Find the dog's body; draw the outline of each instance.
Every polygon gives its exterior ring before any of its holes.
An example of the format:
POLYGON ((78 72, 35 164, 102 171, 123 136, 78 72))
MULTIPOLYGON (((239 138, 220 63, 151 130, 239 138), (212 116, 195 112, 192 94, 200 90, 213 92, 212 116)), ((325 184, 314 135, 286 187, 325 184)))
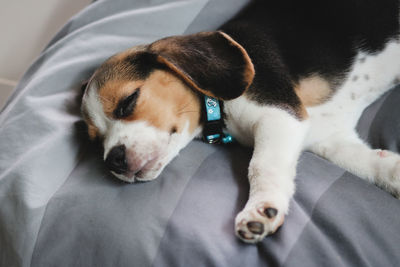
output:
POLYGON ((156 178, 169 161, 191 140, 201 132, 202 126, 201 106, 203 93, 224 100, 224 121, 227 129, 240 143, 255 147, 249 168, 250 195, 244 210, 237 215, 235 226, 237 235, 246 242, 256 242, 274 231, 282 224, 295 188, 294 180, 299 153, 306 148, 367 180, 377 184, 396 196, 400 196, 400 156, 391 152, 371 149, 359 139, 354 129, 358 119, 365 108, 391 87, 400 74, 399 5, 398 0, 374 1, 289 1, 256 1, 238 16, 221 27, 221 31, 165 38, 146 46, 136 47, 112 57, 98 69, 91 79, 84 95, 82 109, 91 137, 104 137, 105 161, 115 175, 124 181, 149 180, 156 178))

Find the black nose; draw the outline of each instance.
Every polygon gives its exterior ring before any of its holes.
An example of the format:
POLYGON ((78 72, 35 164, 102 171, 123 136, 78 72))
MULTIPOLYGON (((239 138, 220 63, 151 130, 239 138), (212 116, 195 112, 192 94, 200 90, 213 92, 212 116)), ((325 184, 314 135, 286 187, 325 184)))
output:
POLYGON ((116 146, 112 148, 108 154, 106 159, 105 162, 106 166, 112 171, 118 174, 121 174, 126 172, 128 168, 125 155, 125 146, 123 145, 119 145, 121 146, 116 146))

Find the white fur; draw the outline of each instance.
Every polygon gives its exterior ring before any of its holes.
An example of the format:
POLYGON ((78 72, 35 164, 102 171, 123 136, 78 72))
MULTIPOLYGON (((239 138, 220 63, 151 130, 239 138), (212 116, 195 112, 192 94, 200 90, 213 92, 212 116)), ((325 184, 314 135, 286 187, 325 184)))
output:
POLYGON ((100 100, 100 98, 98 94, 98 90, 97 86, 93 83, 89 83, 89 85, 85 92, 85 93, 82 100, 82 107, 86 107, 86 110, 89 116, 93 123, 98 129, 100 134, 103 135, 107 130, 110 119, 105 115, 102 104, 100 100))
MULTIPOLYGON (((123 144, 127 149, 127 157, 129 163, 129 154, 134 153, 135 158, 141 159, 139 161, 144 161, 144 165, 156 157, 156 160, 149 169, 139 175, 124 175, 112 173, 120 179, 128 182, 141 181, 148 181, 157 178, 168 163, 178 154, 181 149, 187 145, 194 137, 188 133, 188 122, 181 133, 177 133, 170 135, 169 133, 161 131, 144 121, 139 121, 127 123, 116 121, 107 134, 104 143, 104 159, 105 159, 112 147, 123 144)), ((197 135, 200 130, 196 130, 197 135)))
POLYGON ((330 160, 345 169, 367 180, 375 183, 383 187, 388 191, 398 196, 400 192, 400 157, 392 152, 388 157, 383 157, 373 150, 359 138, 355 131, 356 124, 363 110, 385 92, 391 88, 392 82, 400 75, 400 62, 396 59, 400 58, 400 43, 393 41, 388 43, 383 51, 375 55, 370 55, 360 52, 347 79, 334 97, 328 102, 320 106, 308 109, 310 116, 311 127, 304 147, 330 160))
MULTIPOLYGON (((255 146, 249 169, 250 194, 248 202, 236 218, 236 234, 246 242, 258 242, 266 235, 275 231, 280 226, 288 209, 289 201, 295 190, 294 180, 297 162, 301 150, 308 149, 326 158, 361 177, 385 188, 390 192, 398 196, 400 192, 400 158, 397 154, 371 149, 359 139, 354 128, 363 110, 381 95, 390 88, 393 81, 400 73, 400 45, 392 40, 383 51, 375 55, 370 55, 360 51, 347 77, 334 96, 326 103, 316 107, 306 108, 310 118, 300 121, 286 111, 277 107, 259 105, 247 99, 245 95, 233 100, 225 102, 226 123, 228 131, 241 143, 248 146, 255 146), (249 230, 249 222, 258 222, 263 232, 255 233, 249 230), (265 212, 267 208, 274 208, 279 212, 270 219, 265 212)), ((193 138, 200 133, 201 127, 192 134, 188 132, 188 122, 183 132, 170 135, 142 121, 123 122, 110 119, 105 116, 96 88, 90 87, 83 100, 87 108, 89 115, 104 137, 105 157, 113 146, 124 144, 134 155, 136 164, 142 166, 141 160, 148 162, 155 158, 156 162, 151 164, 153 168, 136 178, 134 174, 129 176, 115 175, 120 179, 130 182, 137 180, 150 180, 156 178, 172 158, 193 138)))
POLYGON ((287 211, 289 201, 294 192, 294 181, 297 159, 302 149, 308 149, 328 159, 351 172, 383 187, 390 192, 396 195, 400 195, 400 156, 394 153, 372 150, 360 140, 355 131, 356 124, 363 110, 392 86, 393 81, 400 73, 400 46, 397 42, 393 41, 388 43, 383 51, 375 55, 369 55, 360 51, 347 77, 334 96, 326 103, 316 107, 308 108, 309 118, 305 121, 301 122, 295 119, 286 111, 269 106, 259 106, 243 97, 225 103, 225 111, 227 115, 227 120, 226 124, 229 132, 241 143, 247 145, 254 145, 254 151, 249 168, 250 193, 248 202, 236 218, 235 231, 243 241, 252 243, 260 241, 267 234, 275 231, 282 221, 284 215, 287 211), (248 222, 258 222, 263 224, 263 232, 256 234, 249 230, 248 222), (273 218, 269 218, 262 212, 269 207, 278 209, 278 215, 273 218))
POLYGON ((311 146, 319 141, 327 138, 331 135, 343 131, 353 131, 356 124, 363 110, 391 87, 392 83, 400 73, 400 62, 395 59, 400 58, 400 46, 397 42, 393 41, 388 43, 385 49, 376 55, 369 55, 363 52, 359 53, 354 63, 352 68, 342 86, 337 89, 337 93, 333 96, 331 100, 324 104, 316 107, 311 107, 307 109, 310 117, 311 127, 305 143, 305 148, 311 148, 311 146))
POLYGON ((112 172, 116 177, 126 182, 145 181, 152 180, 158 177, 167 164, 178 154, 180 150, 184 147, 197 135, 201 132, 201 128, 196 129, 191 135, 189 132, 189 120, 185 125, 181 132, 171 134, 148 124, 146 121, 125 122, 121 120, 115 120, 108 117, 104 113, 100 99, 95 85, 90 85, 84 96, 83 101, 89 116, 98 129, 103 138, 104 154, 104 161, 108 154, 113 147, 123 145, 126 147, 126 157, 130 170, 125 174, 119 174, 112 172))
POLYGON ((309 126, 307 121, 301 122, 286 112, 276 107, 260 106, 250 101, 244 96, 234 100, 225 102, 225 112, 227 116, 227 127, 229 132, 246 145, 254 145, 254 152, 249 167, 249 174, 250 190, 249 199, 243 211, 239 213, 236 219, 236 233, 243 231, 247 236, 251 236, 251 239, 243 239, 247 242, 253 242, 260 241, 268 232, 274 232, 287 212, 289 205, 289 201, 295 190, 294 178, 296 173, 296 166, 298 157, 301 151, 304 138, 309 126), (247 228, 247 223, 257 221, 263 224, 264 231, 258 235, 253 235, 247 228), (278 209, 278 214, 272 221, 263 215, 263 211, 258 211, 270 207, 278 209))

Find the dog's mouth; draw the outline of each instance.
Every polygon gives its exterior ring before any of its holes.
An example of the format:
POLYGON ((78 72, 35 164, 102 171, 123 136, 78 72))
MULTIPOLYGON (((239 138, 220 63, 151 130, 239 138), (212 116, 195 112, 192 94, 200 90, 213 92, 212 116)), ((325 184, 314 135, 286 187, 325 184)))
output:
POLYGON ((128 169, 127 171, 118 173, 114 171, 110 172, 119 179, 126 182, 131 183, 133 183, 139 181, 143 182, 146 181, 150 181, 156 179, 160 172, 162 171, 163 167, 162 161, 158 158, 153 158, 155 159, 150 160, 143 165, 138 171, 138 169, 134 170, 128 169))
POLYGON ((159 145, 152 144, 140 147, 141 146, 129 146, 122 144, 117 144, 105 153, 104 160, 106 165, 111 173, 120 180, 130 183, 137 181, 149 181, 156 178, 164 167, 168 153, 166 149, 159 145))
POLYGON ((151 160, 144 165, 142 169, 134 173, 134 177, 139 181, 148 181, 157 178, 159 172, 162 167, 162 165, 161 161, 157 158, 152 160, 151 160))

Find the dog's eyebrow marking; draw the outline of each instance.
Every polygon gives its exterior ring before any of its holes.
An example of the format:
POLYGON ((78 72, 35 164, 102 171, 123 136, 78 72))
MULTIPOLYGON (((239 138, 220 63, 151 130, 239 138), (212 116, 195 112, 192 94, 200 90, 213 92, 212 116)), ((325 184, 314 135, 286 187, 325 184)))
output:
POLYGON ((113 113, 116 118, 122 118, 127 117, 133 113, 139 94, 140 89, 138 87, 132 94, 119 101, 119 102, 116 109, 115 109, 113 113))

